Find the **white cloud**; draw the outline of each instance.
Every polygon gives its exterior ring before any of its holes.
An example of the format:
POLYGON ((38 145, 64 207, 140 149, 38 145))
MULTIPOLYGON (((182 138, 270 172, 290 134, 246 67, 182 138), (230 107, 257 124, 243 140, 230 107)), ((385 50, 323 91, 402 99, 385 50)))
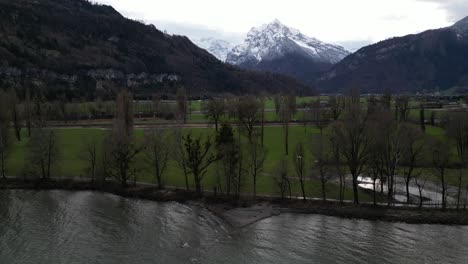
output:
POLYGON ((441 9, 445 10, 448 14, 448 20, 453 23, 454 23, 468 16, 468 1, 466 0, 420 0, 418 1, 425 2, 431 2, 437 4, 441 9))
POLYGON ((352 1, 346 0, 239 0, 235 1, 219 0, 151 0, 101 0, 100 2, 112 5, 126 16, 152 23, 161 29, 167 29, 179 34, 196 35, 211 32, 225 36, 238 36, 245 33, 252 27, 267 23, 276 18, 289 26, 300 29, 304 33, 322 40, 337 43, 363 43, 374 42, 395 36, 399 36, 423 31, 427 29, 444 27, 449 25, 449 13, 446 9, 440 8, 440 1, 434 0, 356 0, 352 1))

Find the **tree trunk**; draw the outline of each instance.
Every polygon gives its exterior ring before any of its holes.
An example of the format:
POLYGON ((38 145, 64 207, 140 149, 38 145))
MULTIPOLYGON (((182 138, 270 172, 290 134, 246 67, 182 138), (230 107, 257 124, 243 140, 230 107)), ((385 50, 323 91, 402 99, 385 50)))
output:
POLYGON ((302 194, 303 196, 303 200, 305 203, 306 199, 305 188, 303 178, 302 180, 302 175, 300 181, 302 194))
POLYGON ((253 186, 254 200, 256 199, 256 179, 257 181, 256 177, 257 179, 256 175, 253 175, 253 186))
POLYGON ((42 178, 44 181, 46 178, 46 170, 44 162, 44 160, 41 160, 41 164, 42 178))
POLYGON ((422 208, 423 202, 422 188, 418 187, 420 199, 419 206, 419 208, 422 208))
POLYGON ((392 203, 393 197, 393 191, 394 179, 392 175, 390 175, 387 179, 388 192, 387 196, 388 202, 387 200, 387 204, 389 207, 392 203))
POLYGON ((261 126, 261 145, 263 148, 264 144, 264 128, 265 110, 265 106, 263 102, 262 109, 261 126))
POLYGON ((446 193, 445 176, 443 171, 442 171, 440 176, 441 176, 442 192, 442 208, 445 209, 446 209, 446 193))
POLYGON ((410 184, 409 178, 406 178, 405 180, 406 188, 407 204, 411 203, 410 202, 410 197, 409 186, 409 182, 410 184))
POLYGON ((322 185, 321 183, 322 187, 322 197, 324 203, 326 200, 326 184, 324 180, 322 180, 322 185))
POLYGON ((6 179, 5 166, 5 155, 4 151, 2 151, 1 156, 1 163, 2 163, 1 165, 2 175, 4 179, 6 179))
POLYGON ((425 123, 425 111, 423 107, 420 111, 420 123, 421 129, 423 132, 424 134, 426 130, 425 123))
POLYGON ((376 202, 376 179, 378 178, 374 177, 373 182, 373 203, 374 205, 378 204, 376 202))
POLYGON ((339 179, 340 177, 339 181, 340 179, 339 186, 339 195, 340 203, 343 203, 344 198, 343 195, 343 176, 340 172, 339 179))
POLYGON ((186 190, 188 191, 191 189, 189 188, 188 175, 187 170, 185 164, 183 165, 183 169, 185 180, 186 190))
POLYGON ((381 173, 380 176, 380 191, 381 195, 383 195, 384 185, 383 175, 381 173))
POLYGON ((467 203, 468 197, 468 186, 467 184, 465 191, 465 195, 464 206, 464 210, 466 210, 467 203))
POLYGON ((289 155, 289 125, 288 120, 285 124, 285 154, 288 155, 289 155))
POLYGON ((201 196, 202 192, 201 187, 201 182, 198 175, 195 173, 194 172, 194 177, 195 181, 196 189, 197 194, 201 196))
POLYGON ((358 187, 357 176, 359 175, 355 175, 354 172, 352 176, 353 178, 353 187, 354 203, 355 205, 359 205, 358 187))
POLYGON ((163 189, 162 181, 161 177, 159 173, 156 173, 157 182, 158 186, 158 189, 163 189))
POLYGON ((459 174, 458 181, 458 185, 457 202, 457 209, 458 211, 460 207, 461 193, 462 176, 462 169, 460 169, 459 174))

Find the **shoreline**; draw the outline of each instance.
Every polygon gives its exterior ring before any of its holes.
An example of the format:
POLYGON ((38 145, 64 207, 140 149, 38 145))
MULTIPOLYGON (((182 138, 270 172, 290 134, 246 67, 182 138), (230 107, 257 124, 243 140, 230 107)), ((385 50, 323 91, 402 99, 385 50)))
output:
POLYGON ((40 191, 55 190, 78 191, 95 191, 112 194, 127 198, 142 199, 160 202, 176 202, 200 207, 205 209, 224 220, 233 227, 243 227, 264 219, 283 213, 308 214, 324 215, 348 219, 359 219, 373 221, 398 222, 412 224, 466 225, 468 225, 468 210, 426 208, 400 207, 389 207, 380 205, 376 206, 367 204, 356 206, 352 204, 340 204, 339 202, 311 200, 304 201, 296 199, 282 201, 277 198, 258 196, 255 201, 250 198, 236 200, 232 198, 216 196, 206 193, 201 197, 195 193, 179 189, 158 190, 157 188, 140 185, 123 189, 119 184, 107 181, 105 185, 99 186, 88 181, 77 181, 72 179, 32 180, 10 179, 0 179, 0 190, 35 190, 40 191))

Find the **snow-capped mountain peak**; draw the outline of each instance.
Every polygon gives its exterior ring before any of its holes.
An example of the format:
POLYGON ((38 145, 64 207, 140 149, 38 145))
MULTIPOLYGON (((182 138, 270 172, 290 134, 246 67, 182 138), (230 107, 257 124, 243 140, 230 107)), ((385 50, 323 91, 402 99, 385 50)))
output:
POLYGON ((213 55, 223 62, 225 61, 228 54, 232 49, 234 45, 233 45, 229 42, 224 40, 212 38, 202 38, 200 39, 194 40, 194 43, 198 46, 206 50, 213 55))
POLYGON ((343 48, 336 45, 325 43, 315 38, 309 37, 301 33, 299 30, 286 26, 276 19, 271 22, 263 25, 257 28, 252 28, 248 33, 243 44, 235 47, 227 57, 227 62, 239 65, 247 62, 251 63, 260 62, 264 60, 271 60, 285 55, 289 53, 301 54, 319 62, 335 64, 340 61, 350 53, 343 48))

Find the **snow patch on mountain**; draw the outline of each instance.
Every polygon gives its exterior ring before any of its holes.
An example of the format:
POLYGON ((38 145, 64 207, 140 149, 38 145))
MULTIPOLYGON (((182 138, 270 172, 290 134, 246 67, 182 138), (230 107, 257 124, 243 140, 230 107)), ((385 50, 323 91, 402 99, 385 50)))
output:
POLYGON ((227 41, 219 39, 211 38, 207 37, 209 38, 203 38, 195 40, 194 41, 195 44, 201 48, 205 49, 206 50, 220 60, 224 62, 225 61, 228 54, 232 49, 234 45, 227 41))
POLYGON ((226 62, 237 65, 248 63, 253 64, 258 63, 264 60, 271 60, 285 55, 289 53, 297 53, 302 54, 320 62, 335 64, 351 53, 340 46, 326 43, 314 38, 306 36, 296 29, 285 26, 278 19, 274 21, 257 28, 252 28, 248 33, 243 44, 237 46, 227 55, 226 62))

